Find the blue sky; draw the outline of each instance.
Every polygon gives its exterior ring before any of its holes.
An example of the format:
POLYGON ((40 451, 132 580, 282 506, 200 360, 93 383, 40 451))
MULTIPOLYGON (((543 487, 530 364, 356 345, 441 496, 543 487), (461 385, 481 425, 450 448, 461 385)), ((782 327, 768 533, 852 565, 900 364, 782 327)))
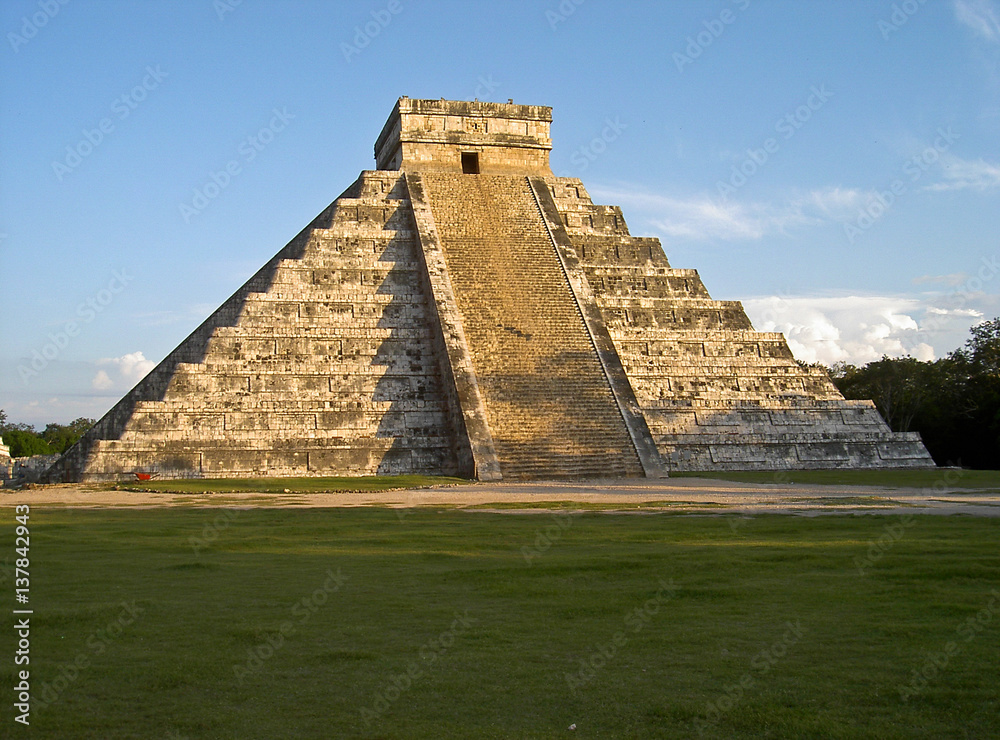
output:
POLYGON ((715 298, 743 300, 756 329, 785 331, 799 359, 864 363, 885 354, 938 358, 964 342, 969 326, 1000 314, 1000 11, 996 0, 829 2, 746 0, 617 3, 585 0, 492 3, 401 0, 354 2, 7 0, 0 7, 0 147, 0 272, 4 313, 0 365, 0 404, 12 420, 40 425, 102 414, 364 170, 373 167, 372 145, 398 96, 506 101, 553 106, 553 171, 582 179, 596 202, 622 205, 633 234, 658 236, 673 266, 697 268, 715 298))

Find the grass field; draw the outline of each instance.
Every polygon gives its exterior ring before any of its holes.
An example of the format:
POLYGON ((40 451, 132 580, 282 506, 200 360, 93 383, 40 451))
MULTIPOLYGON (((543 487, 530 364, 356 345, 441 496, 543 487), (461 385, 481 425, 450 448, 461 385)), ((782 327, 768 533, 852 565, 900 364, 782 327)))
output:
POLYGON ((929 488, 937 487, 1000 490, 1000 470, 971 470, 948 468, 932 469, 831 470, 748 471, 674 472, 669 475, 676 478, 706 478, 751 483, 781 483, 929 488))
MULTIPOLYGON (((240 510, 181 508, 146 510, 35 509, 31 512, 31 678, 34 701, 30 732, 13 722, 10 698, 5 702, 0 737, 67 738, 792 738, 986 738, 1000 735, 1000 520, 959 517, 698 517, 651 514, 492 513, 428 509, 397 511, 381 509, 240 510)), ((13 686, 14 630, 6 629, 1 640, 4 685, 13 686)), ((1 585, 13 594, 12 559, 6 560, 1 585)), ((8 529, 13 533, 13 511, 4 509, 8 529)))
MULTIPOLYGON (((729 472, 673 472, 671 478, 704 478, 752 483, 781 483, 929 488, 938 487, 1000 490, 1000 471, 982 471, 951 469, 884 470, 828 470, 729 472)), ((281 493, 286 491, 300 493, 336 491, 377 491, 398 488, 415 488, 471 482, 460 478, 408 475, 400 476, 273 478, 245 479, 189 479, 101 484, 103 488, 180 493, 239 492, 281 493)))
POLYGON ((286 491, 299 493, 365 491, 379 491, 404 488, 414 488, 470 482, 464 479, 439 476, 399 475, 393 476, 279 478, 153 480, 142 482, 123 482, 115 484, 102 484, 102 488, 128 490, 182 493, 237 492, 281 493, 286 491))

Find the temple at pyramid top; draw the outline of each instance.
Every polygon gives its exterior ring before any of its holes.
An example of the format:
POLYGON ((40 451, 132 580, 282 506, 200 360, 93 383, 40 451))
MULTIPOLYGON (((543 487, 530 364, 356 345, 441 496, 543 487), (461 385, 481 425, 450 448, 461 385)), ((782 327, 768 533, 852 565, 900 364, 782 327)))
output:
POLYGON ((375 144, 375 157, 378 170, 414 170, 477 174, 552 175, 549 163, 549 153, 552 147, 550 132, 552 109, 546 106, 461 101, 412 99, 400 97, 375 144))

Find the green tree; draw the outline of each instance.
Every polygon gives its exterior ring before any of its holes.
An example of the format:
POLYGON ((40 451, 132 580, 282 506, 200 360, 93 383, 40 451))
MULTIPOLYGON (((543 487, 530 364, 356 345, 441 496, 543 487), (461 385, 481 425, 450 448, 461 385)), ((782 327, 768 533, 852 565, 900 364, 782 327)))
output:
POLYGON ((893 359, 886 357, 861 367, 839 364, 831 368, 831 378, 847 399, 872 399, 893 431, 918 431, 937 464, 958 464, 975 468, 1000 469, 1000 317, 973 327, 965 345, 945 358, 932 362, 921 362, 909 357, 893 359))
POLYGON ((0 409, 0 436, 5 444, 9 446, 13 457, 21 457, 39 454, 61 454, 72 445, 95 423, 93 419, 79 418, 66 425, 48 424, 42 433, 37 433, 33 426, 22 423, 8 423, 6 412, 0 409))
POLYGON ((78 441, 81 436, 94 424, 95 420, 81 417, 67 425, 51 424, 47 425, 41 436, 48 444, 54 453, 61 454, 78 441))
POLYGON ((963 412, 968 421, 968 428, 973 432, 967 441, 968 453, 979 467, 1000 468, 1000 318, 996 318, 973 327, 970 338, 962 349, 957 350, 949 357, 962 371, 965 392, 963 412))
POLYGON ((3 432, 3 442, 10 447, 11 457, 24 457, 45 454, 53 454, 53 451, 46 441, 32 431, 21 429, 9 429, 3 432))
POLYGON ((872 399, 885 420, 894 431, 911 431, 914 419, 923 406, 931 384, 931 377, 934 373, 932 365, 909 357, 895 359, 884 356, 881 360, 870 363, 862 368, 841 364, 831 369, 831 377, 847 399, 872 399))
POLYGON ((966 361, 973 366, 975 374, 990 375, 995 376, 1000 375, 1000 318, 996 318, 977 325, 971 329, 971 336, 963 348, 952 353, 953 358, 966 361))

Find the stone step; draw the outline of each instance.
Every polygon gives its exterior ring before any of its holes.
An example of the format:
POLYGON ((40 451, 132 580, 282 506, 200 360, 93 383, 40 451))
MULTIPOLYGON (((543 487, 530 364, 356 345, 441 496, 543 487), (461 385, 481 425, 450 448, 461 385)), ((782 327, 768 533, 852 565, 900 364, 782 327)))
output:
POLYGON ((649 410, 672 411, 702 411, 734 412, 780 409, 800 409, 804 410, 817 409, 829 411, 850 411, 854 413, 861 413, 876 409, 874 403, 868 400, 846 400, 840 397, 833 399, 817 399, 809 397, 789 397, 772 398, 766 406, 752 399, 723 400, 701 399, 672 399, 666 398, 655 404, 649 404, 645 408, 649 410))
POLYGON ((639 461, 526 178, 517 177, 422 174, 476 373, 503 475, 513 477, 558 471, 598 469, 590 461, 600 458, 605 467, 609 453, 624 474, 641 475, 639 461))
POLYGON ((631 327, 618 327, 611 332, 616 342, 693 342, 702 343, 707 342, 724 343, 744 341, 784 342, 786 338, 779 332, 761 332, 750 329, 718 329, 710 331, 690 328, 652 327, 643 328, 631 327))

